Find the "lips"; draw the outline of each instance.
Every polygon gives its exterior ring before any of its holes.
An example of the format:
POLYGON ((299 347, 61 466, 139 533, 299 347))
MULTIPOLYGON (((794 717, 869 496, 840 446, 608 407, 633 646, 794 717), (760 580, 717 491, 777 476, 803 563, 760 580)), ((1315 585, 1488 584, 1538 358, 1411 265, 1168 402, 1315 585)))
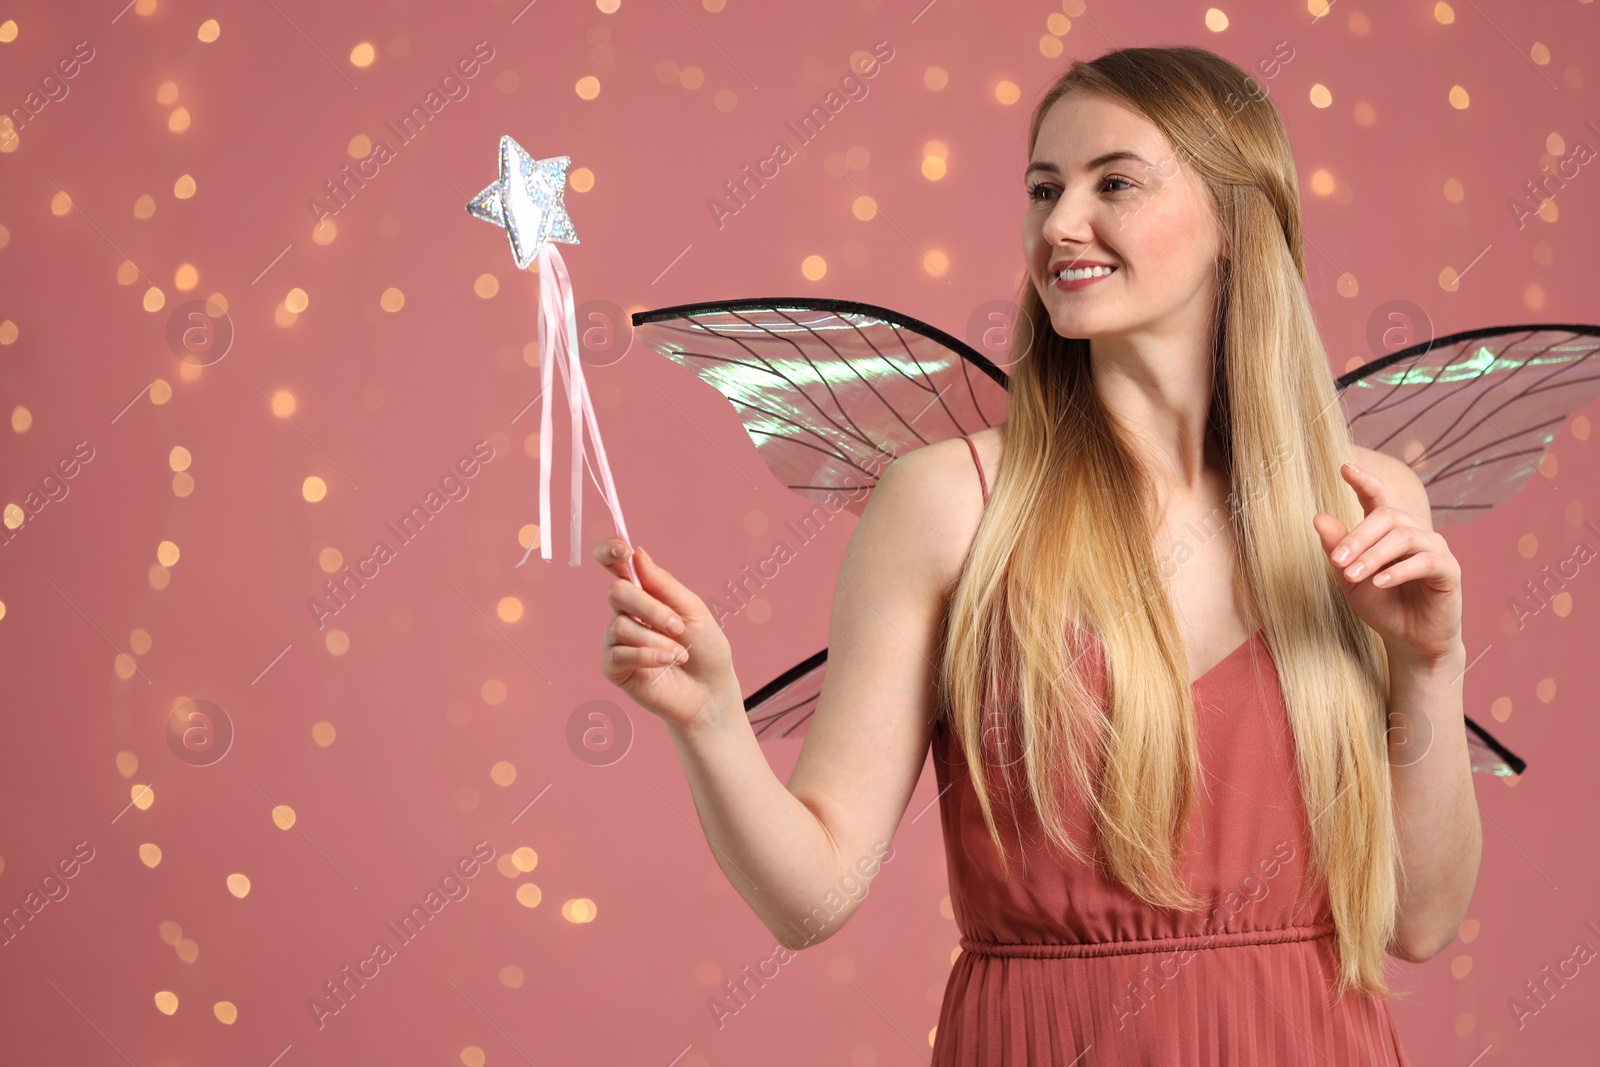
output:
MULTIPOLYGON (((1077 291, 1099 283, 1113 276, 1118 268, 1108 265, 1098 265, 1106 268, 1105 273, 1069 279, 1060 274, 1052 275, 1052 286, 1059 291, 1077 291)), ((1079 266, 1086 267, 1091 265, 1084 264, 1079 266)))

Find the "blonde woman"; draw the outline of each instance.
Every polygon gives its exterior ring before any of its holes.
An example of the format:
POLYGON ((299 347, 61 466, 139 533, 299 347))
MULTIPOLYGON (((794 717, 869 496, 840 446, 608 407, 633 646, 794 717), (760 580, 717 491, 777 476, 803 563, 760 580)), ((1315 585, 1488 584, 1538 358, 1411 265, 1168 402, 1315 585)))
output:
POLYGON ((1431 523, 1427 492, 1404 462, 1352 445, 1308 300, 1294 160, 1279 116, 1257 83, 1231 62, 1196 48, 1128 48, 1074 64, 1037 103, 1029 133, 1023 310, 1033 326, 1012 367, 1006 423, 899 457, 880 477, 847 550, 834 599, 827 678, 788 786, 773 775, 745 713, 727 642, 702 601, 642 550, 608 538, 595 555, 615 575, 601 665, 611 681, 664 721, 682 760, 707 839, 731 883, 786 947, 797 950, 834 934, 854 911, 817 908, 851 870, 877 869, 932 748, 954 912, 962 937, 935 1031, 934 1065, 1407 1063, 1388 1006, 1384 956, 1423 962, 1453 940, 1474 887, 1482 843, 1463 718, 1460 567, 1431 523), (643 588, 625 580, 631 551, 643 588))

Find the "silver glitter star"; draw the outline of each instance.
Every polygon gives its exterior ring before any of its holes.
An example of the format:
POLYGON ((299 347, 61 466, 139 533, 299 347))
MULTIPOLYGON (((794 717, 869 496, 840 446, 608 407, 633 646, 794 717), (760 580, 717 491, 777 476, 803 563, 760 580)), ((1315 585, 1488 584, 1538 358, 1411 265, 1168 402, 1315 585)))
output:
POLYGON ((580 243, 563 201, 570 158, 564 155, 536 161, 507 134, 499 141, 499 178, 466 204, 469 213, 506 230, 518 269, 526 269, 546 240, 575 244, 580 243))

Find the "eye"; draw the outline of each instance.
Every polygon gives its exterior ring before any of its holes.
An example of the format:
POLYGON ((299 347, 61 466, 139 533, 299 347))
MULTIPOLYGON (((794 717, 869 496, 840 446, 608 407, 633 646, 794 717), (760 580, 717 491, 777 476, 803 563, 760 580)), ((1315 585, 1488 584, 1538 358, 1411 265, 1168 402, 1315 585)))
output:
MULTIPOLYGON (((1123 192, 1134 187, 1134 183, 1119 176, 1109 176, 1102 181, 1102 189, 1109 192, 1123 192), (1120 183, 1121 187, 1106 189, 1107 183, 1120 183)), ((1040 183, 1032 183, 1027 188, 1030 202, 1037 203, 1046 202, 1044 194, 1054 191, 1053 187, 1040 183)))

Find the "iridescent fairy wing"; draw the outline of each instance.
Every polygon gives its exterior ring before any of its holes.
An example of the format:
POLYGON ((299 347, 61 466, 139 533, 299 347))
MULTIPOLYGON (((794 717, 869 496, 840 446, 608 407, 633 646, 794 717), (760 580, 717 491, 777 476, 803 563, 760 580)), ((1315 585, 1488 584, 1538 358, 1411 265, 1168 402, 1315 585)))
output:
POLYGON ((1513 498, 1535 473, 1561 426, 1600 393, 1600 327, 1576 325, 1526 325, 1471 330, 1415 345, 1357 368, 1339 378, 1340 402, 1354 442, 1408 462, 1427 486, 1435 529, 1481 516, 1513 498))
POLYGON ((903 314, 869 304, 836 300, 771 298, 737 300, 671 307, 633 315, 634 339, 692 370, 732 402, 767 467, 792 491, 819 502, 832 501, 859 516, 879 474, 895 457, 935 442, 1003 422, 1009 401, 1005 374, 979 352, 942 331, 903 314))

